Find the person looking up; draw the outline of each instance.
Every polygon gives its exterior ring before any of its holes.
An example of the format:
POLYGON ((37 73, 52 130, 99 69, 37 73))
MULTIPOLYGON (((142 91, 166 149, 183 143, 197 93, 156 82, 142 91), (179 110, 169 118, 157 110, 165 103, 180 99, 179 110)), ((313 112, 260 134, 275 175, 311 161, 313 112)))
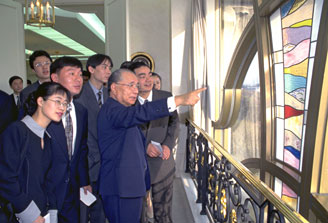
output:
POLYGON ((111 74, 111 70, 113 66, 112 60, 109 56, 101 54, 96 54, 88 58, 86 65, 86 69, 90 74, 90 80, 84 84, 81 92, 76 101, 82 104, 88 110, 88 139, 87 143, 88 147, 88 155, 89 175, 93 193, 98 198, 93 205, 89 207, 81 202, 80 209, 80 223, 105 223, 106 220, 101 200, 98 193, 98 180, 100 165, 100 155, 98 146, 97 127, 97 119, 98 113, 101 107, 106 101, 108 98, 108 89, 103 85, 108 82, 108 80, 111 74))
POLYGON ((13 207, 14 213, 20 222, 27 222, 42 223, 45 221, 44 216, 50 212, 51 223, 57 223, 57 210, 54 195, 50 187, 52 180, 49 174, 50 167, 53 160, 50 143, 51 137, 46 130, 51 121, 59 122, 66 111, 67 106, 70 99, 70 93, 60 84, 47 82, 40 85, 37 90, 30 94, 24 105, 27 115, 21 120, 14 122, 5 130, 1 136, 0 145, 0 196, 10 203, 13 207))
MULTIPOLYGON (((88 172, 88 160, 87 156, 88 152, 87 141, 88 131, 87 126, 88 120, 87 111, 84 106, 72 99, 68 102, 68 109, 60 122, 50 124, 47 129, 52 137, 52 153, 56 160, 52 166, 51 171, 53 178, 53 182, 54 192, 56 196, 56 202, 58 209, 58 220, 62 223, 80 223, 79 211, 80 203, 80 187, 85 194, 92 191, 90 184, 88 172)), ((82 64, 77 58, 64 56, 56 59, 51 65, 50 69, 52 81, 63 85, 69 91, 73 98, 80 94, 83 85, 82 72, 82 64)))

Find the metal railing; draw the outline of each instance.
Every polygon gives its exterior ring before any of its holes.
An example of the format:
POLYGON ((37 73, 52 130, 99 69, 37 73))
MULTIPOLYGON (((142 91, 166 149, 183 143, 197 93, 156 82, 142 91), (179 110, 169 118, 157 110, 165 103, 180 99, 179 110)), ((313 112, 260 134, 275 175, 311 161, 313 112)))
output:
POLYGON ((186 172, 189 172, 197 188, 197 203, 202 203, 202 209, 201 214, 206 214, 212 222, 279 222, 283 223, 287 221, 301 223, 308 222, 304 217, 292 209, 263 182, 260 180, 249 170, 245 166, 235 159, 204 131, 189 119, 187 122, 188 131, 187 142, 187 153, 186 172), (208 147, 211 143, 212 148, 208 147))

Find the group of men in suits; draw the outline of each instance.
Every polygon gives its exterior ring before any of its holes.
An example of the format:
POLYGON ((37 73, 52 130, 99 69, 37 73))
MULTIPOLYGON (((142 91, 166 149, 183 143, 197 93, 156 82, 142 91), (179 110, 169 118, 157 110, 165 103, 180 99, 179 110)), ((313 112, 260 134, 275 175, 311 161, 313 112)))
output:
MULTIPOLYGON (((155 222, 171 222, 172 186, 175 168, 172 151, 175 144, 178 119, 176 107, 180 105, 194 105, 199 99, 198 95, 202 90, 195 91, 182 95, 173 97, 169 92, 153 90, 150 71, 148 65, 136 63, 131 69, 120 69, 111 74, 113 63, 109 56, 97 54, 88 59, 86 68, 90 73, 90 80, 83 85, 82 72, 82 63, 75 57, 62 57, 53 61, 47 52, 40 50, 31 54, 29 63, 39 80, 22 90, 20 96, 21 104, 25 101, 29 93, 33 92, 42 82, 51 81, 59 83, 69 90, 74 99, 69 103, 68 110, 60 122, 50 124, 47 130, 51 136, 52 156, 54 160, 50 175, 55 196, 59 222, 106 222, 106 217, 112 222, 139 222, 145 193, 152 186, 155 222), (97 201, 90 207, 80 203, 80 191, 81 187, 84 193, 91 192, 97 197, 97 201), (162 152, 154 147, 151 141, 161 144, 162 152), (108 82, 110 92, 104 85, 108 82), (70 133, 64 130, 70 127, 70 133)), ((0 103, 6 103, 1 99, 0 103)))

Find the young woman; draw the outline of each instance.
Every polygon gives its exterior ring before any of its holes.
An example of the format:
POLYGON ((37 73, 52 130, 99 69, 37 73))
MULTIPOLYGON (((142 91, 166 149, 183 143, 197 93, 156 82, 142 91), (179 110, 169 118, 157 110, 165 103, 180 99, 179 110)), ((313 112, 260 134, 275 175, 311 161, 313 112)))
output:
POLYGON ((66 111, 68 101, 70 101, 70 94, 67 89, 57 83, 46 82, 40 85, 36 91, 30 95, 25 103, 25 110, 28 114, 22 120, 14 122, 5 130, 1 136, 0 147, 0 196, 12 205, 13 211, 19 222, 28 223, 41 223, 45 221, 44 217, 49 212, 51 222, 57 222, 57 211, 55 205, 54 198, 49 187, 52 178, 47 174, 51 164, 51 156, 50 145, 51 136, 48 135, 46 129, 51 121, 59 122, 66 111))
POLYGON ((152 72, 152 76, 151 77, 153 80, 153 88, 157 90, 161 90, 161 83, 162 81, 160 75, 154 72, 152 72))

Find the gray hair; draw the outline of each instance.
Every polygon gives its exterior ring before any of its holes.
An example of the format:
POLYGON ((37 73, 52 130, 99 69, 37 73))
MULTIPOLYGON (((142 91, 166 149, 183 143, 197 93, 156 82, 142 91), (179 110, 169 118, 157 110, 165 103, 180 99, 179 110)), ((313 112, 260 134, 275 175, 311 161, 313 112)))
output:
POLYGON ((131 70, 127 69, 122 68, 124 69, 118 69, 114 71, 111 75, 108 80, 108 88, 110 92, 111 86, 113 83, 117 83, 122 80, 122 75, 125 71, 126 72, 134 74, 131 70))

